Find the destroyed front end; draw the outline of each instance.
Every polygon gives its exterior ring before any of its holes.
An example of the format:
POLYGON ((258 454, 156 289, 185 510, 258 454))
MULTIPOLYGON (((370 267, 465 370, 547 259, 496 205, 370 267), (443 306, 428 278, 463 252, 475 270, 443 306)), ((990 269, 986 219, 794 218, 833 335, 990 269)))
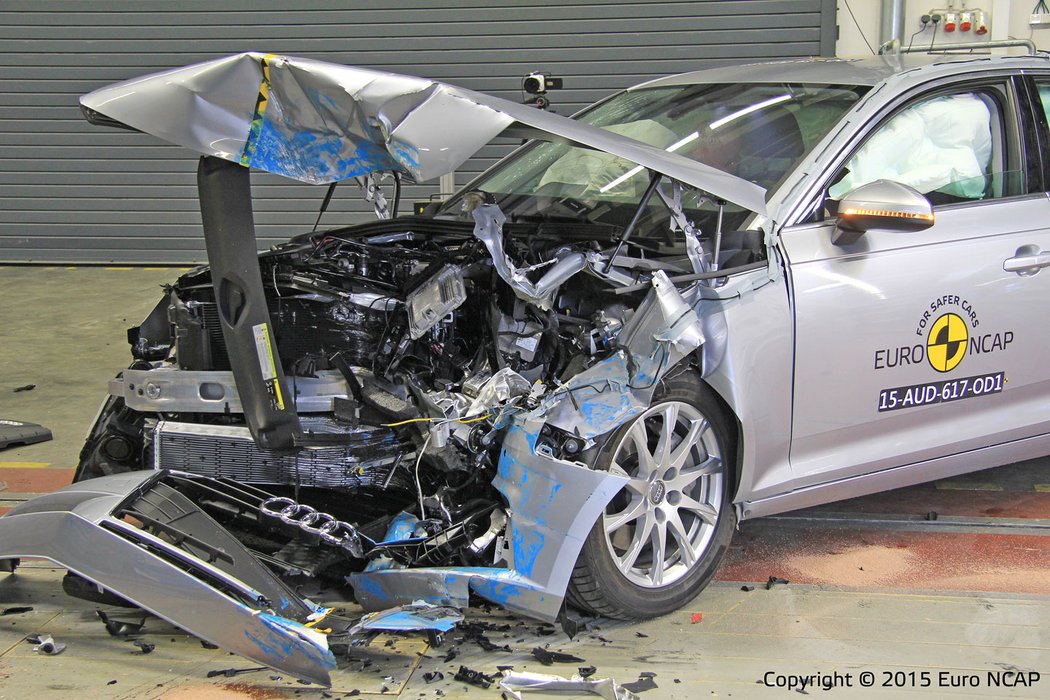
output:
MULTIPOLYGON (((144 323, 129 333, 135 363, 109 384, 111 394, 83 451, 77 480, 141 469, 172 470, 252 485, 271 494, 252 518, 204 500, 200 507, 283 571, 348 580, 366 610, 419 600, 466 606, 470 592, 536 619, 556 618, 583 541, 627 476, 594 464, 597 447, 614 429, 645 409, 658 379, 700 346, 704 335, 697 316, 662 273, 631 294, 617 295, 602 271, 610 257, 595 251, 615 245, 616 228, 569 223, 507 224, 498 206, 479 204, 470 214, 475 221, 401 218, 303 236, 258 257, 265 310, 251 337, 274 345, 249 344, 247 353, 232 350, 222 326, 223 306, 249 303, 217 298, 212 269, 199 268, 178 279, 144 323), (235 368, 240 364, 271 378, 261 393, 265 411, 290 414, 290 442, 274 445, 279 430, 253 425, 235 368), (540 268, 534 283, 522 270, 540 268)), ((611 272, 634 282, 620 266, 611 272)))
POLYGON ((243 54, 108 88, 83 98, 86 115, 94 122, 143 130, 201 151, 198 184, 209 263, 178 278, 142 324, 128 331, 133 363, 116 378, 84 447, 73 487, 0 518, 0 560, 43 555, 71 569, 69 591, 107 590, 211 640, 214 632, 185 623, 178 610, 144 592, 171 567, 179 600, 206 589, 204 614, 238 625, 241 613, 290 640, 260 654, 225 636, 216 642, 269 666, 321 683, 326 673, 303 671, 285 657, 306 646, 321 669, 329 662, 310 625, 322 611, 287 588, 280 578, 344 583, 367 612, 413 603, 466 607, 472 595, 537 619, 554 621, 566 603, 619 618, 673 611, 708 582, 731 533, 731 432, 722 405, 701 378, 718 367, 727 332, 721 306, 736 275, 749 290, 777 275, 761 231, 748 228, 764 212, 762 188, 673 153, 700 137, 682 99, 704 99, 677 87, 612 99, 578 122, 442 84, 293 58, 243 54), (376 222, 300 235, 258 255, 247 165, 313 183, 335 182, 357 178, 381 216, 376 222), (538 137, 428 216, 396 217, 401 178, 425 179, 455 167, 496 133, 538 137), (88 552, 130 547, 159 573, 149 580, 118 574, 88 552), (57 537, 46 545, 33 534, 38 519, 82 532, 75 544, 57 537), (129 506, 161 492, 180 508, 129 506), (458 123, 463 133, 436 134, 433 125, 458 123), (394 176, 392 198, 382 196, 383 173, 394 176), (340 109, 354 118, 332 127, 331 111, 340 109))

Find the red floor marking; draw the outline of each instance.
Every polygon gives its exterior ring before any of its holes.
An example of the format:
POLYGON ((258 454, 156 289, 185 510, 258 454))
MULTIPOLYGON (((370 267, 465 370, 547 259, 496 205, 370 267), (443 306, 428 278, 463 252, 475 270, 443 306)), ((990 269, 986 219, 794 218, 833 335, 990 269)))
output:
POLYGON ((934 510, 939 515, 975 517, 1028 518, 1050 519, 1050 492, 938 490, 930 486, 919 486, 857 498, 846 501, 819 506, 806 511, 922 515, 934 510))
POLYGON ((6 468, 0 471, 0 480, 4 481, 7 486, 6 491, 13 493, 50 493, 71 483, 75 469, 71 468, 6 468))
POLYGON ((908 588, 1050 594, 1050 537, 1015 534, 981 534, 884 530, 767 526, 760 521, 742 524, 716 577, 720 580, 743 581, 766 581, 769 576, 780 576, 796 583, 885 588, 908 588))

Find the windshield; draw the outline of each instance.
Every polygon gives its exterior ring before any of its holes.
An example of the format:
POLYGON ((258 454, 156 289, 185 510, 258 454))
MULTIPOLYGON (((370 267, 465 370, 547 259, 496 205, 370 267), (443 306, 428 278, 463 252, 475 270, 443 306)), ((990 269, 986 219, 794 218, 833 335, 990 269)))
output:
MULTIPOLYGON (((622 93, 587 110, 579 120, 707 164, 768 189, 778 184, 859 98, 866 88, 808 84, 711 84, 645 88, 622 93)), ((511 221, 566 219, 623 226, 631 217, 649 181, 650 172, 626 160, 600 151, 538 140, 481 176, 469 189, 490 194, 511 221)), ((700 226, 717 208, 696 192, 683 196, 683 207, 700 226)), ((751 213, 730 205, 726 210, 728 227, 740 226, 751 213)), ((438 215, 461 216, 461 196, 450 200, 438 215)), ((667 219, 657 213, 663 206, 655 197, 651 204, 650 227, 667 219)))

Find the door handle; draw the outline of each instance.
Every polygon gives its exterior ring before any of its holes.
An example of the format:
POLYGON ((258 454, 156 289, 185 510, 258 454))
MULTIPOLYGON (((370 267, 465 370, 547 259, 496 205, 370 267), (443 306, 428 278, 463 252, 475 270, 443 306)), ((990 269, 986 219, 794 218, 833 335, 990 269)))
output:
POLYGON ((1015 256, 1005 260, 1003 264, 1004 271, 1017 273, 1022 276, 1035 275, 1041 268, 1050 267, 1050 251, 1041 251, 1037 245, 1026 245, 1017 249, 1015 256))

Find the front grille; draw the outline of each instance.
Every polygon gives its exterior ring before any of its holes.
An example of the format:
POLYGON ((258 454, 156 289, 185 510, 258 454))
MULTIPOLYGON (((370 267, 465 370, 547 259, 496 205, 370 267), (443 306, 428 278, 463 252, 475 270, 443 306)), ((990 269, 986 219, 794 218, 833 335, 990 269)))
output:
POLYGON ((293 485, 351 490, 378 489, 408 490, 412 484, 411 467, 415 458, 413 444, 390 428, 362 427, 352 430, 328 418, 302 417, 303 430, 319 433, 341 433, 347 437, 346 445, 304 448, 293 454, 279 454, 257 447, 246 427, 212 425, 166 421, 159 422, 154 432, 155 467, 189 472, 215 478, 224 478, 247 483, 293 485))

